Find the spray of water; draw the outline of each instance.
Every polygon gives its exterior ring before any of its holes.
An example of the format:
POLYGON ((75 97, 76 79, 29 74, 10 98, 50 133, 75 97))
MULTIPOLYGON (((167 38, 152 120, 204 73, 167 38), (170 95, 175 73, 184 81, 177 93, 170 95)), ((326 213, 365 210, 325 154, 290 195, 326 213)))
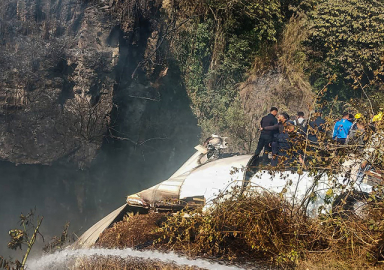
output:
POLYGON ((27 264, 27 270, 43 270, 47 269, 52 270, 65 268, 72 261, 77 258, 86 257, 91 257, 95 256, 100 257, 107 257, 111 256, 115 257, 126 258, 132 257, 144 259, 157 260, 164 262, 175 263, 180 266, 195 266, 201 268, 212 270, 239 270, 244 268, 238 268, 238 267, 219 264, 200 259, 196 259, 192 260, 178 255, 174 253, 163 253, 156 251, 139 251, 128 248, 126 249, 83 249, 71 250, 69 249, 43 256, 37 259, 30 260, 27 264))

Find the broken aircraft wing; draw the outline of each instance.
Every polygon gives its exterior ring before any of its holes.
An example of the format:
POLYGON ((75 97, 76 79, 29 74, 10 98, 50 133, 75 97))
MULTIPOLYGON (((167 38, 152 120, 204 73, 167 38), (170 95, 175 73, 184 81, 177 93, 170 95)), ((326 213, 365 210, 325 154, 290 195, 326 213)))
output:
POLYGON ((76 242, 72 245, 72 248, 89 248, 93 246, 99 238, 100 234, 112 224, 124 216, 127 211, 128 204, 124 204, 124 205, 115 210, 95 224, 82 235, 78 238, 76 242))
MULTIPOLYGON (((232 185, 243 185, 245 170, 240 169, 246 167, 251 157, 250 155, 234 156, 226 158, 209 161, 208 153, 213 153, 202 146, 196 147, 197 152, 167 180, 160 183, 150 188, 127 197, 127 203, 114 211, 87 230, 72 246, 72 248, 88 248, 95 244, 102 232, 116 222, 122 219, 127 212, 147 212, 150 208, 159 211, 176 211, 181 209, 188 205, 192 207, 198 205, 204 205, 224 190, 231 188, 232 185)), ((220 144, 216 144, 213 150, 220 148, 226 148, 220 144)), ((216 143, 218 137, 214 137, 216 143)), ((222 142, 226 143, 224 138, 222 142)))

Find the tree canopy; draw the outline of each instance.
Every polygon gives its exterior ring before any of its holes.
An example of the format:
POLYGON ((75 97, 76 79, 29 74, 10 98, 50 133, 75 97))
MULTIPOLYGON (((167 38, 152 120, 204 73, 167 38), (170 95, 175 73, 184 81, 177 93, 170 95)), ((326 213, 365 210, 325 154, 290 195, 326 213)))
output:
POLYGON ((312 76, 313 82, 320 79, 329 78, 335 75, 338 77, 339 86, 345 83, 353 83, 356 78, 362 76, 365 83, 374 76, 375 71, 379 69, 384 53, 384 3, 380 0, 347 0, 343 1, 333 0, 321 0, 315 6, 314 10, 309 13, 310 34, 306 43, 311 60, 314 64, 315 70, 312 71, 312 76))

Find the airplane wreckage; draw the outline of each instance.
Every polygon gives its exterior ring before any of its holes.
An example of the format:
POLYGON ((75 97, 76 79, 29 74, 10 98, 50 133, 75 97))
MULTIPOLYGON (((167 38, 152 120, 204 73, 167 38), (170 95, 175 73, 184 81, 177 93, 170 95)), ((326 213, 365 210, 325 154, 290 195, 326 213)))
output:
MULTIPOLYGON (((198 206, 202 206, 208 209, 213 200, 223 193, 240 187, 244 192, 255 191, 265 191, 278 193, 283 195, 285 199, 296 206, 307 199, 307 215, 314 217, 323 209, 331 210, 332 204, 325 203, 329 198, 328 190, 348 180, 352 178, 350 174, 348 179, 346 175, 338 175, 331 178, 325 174, 313 176, 308 172, 299 173, 291 170, 273 172, 265 170, 256 170, 252 167, 253 155, 220 155, 221 149, 227 148, 226 137, 212 135, 204 144, 194 147, 198 151, 188 159, 170 178, 152 187, 127 197, 126 203, 102 219, 90 228, 73 244, 72 248, 90 248, 96 243, 101 233, 115 223, 122 220, 125 214, 130 212, 147 213, 151 210, 160 212, 180 210, 187 206, 191 208, 198 206), (316 194, 316 200, 308 200, 309 196, 316 194)), ((360 181, 353 180, 350 188, 359 194, 368 195, 372 190, 373 184, 360 181)), ((356 213, 363 202, 356 200, 354 206, 356 213)), ((341 190, 334 189, 334 195, 343 195, 341 190)))

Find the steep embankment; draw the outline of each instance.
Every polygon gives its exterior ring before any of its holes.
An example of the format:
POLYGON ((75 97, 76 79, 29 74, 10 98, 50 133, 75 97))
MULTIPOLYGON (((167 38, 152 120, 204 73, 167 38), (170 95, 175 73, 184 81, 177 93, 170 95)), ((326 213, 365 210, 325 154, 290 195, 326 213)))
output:
MULTIPOLYGON (((303 17, 289 21, 291 17, 296 15, 289 3, 282 1, 233 1, 229 3, 221 0, 212 2, 200 1, 147 1, 143 0, 127 1, 98 1, 93 2, 120 22, 121 29, 128 35, 135 35, 139 21, 147 20, 149 24, 148 42, 142 59, 131 75, 139 77, 144 72, 146 77, 157 77, 175 72, 176 67, 180 72, 180 77, 191 101, 191 107, 202 129, 203 139, 215 132, 231 138, 231 151, 248 152, 254 150, 258 130, 256 126, 262 115, 266 114, 271 106, 277 106, 294 114, 299 108, 308 113, 312 99, 311 87, 304 73, 302 63, 305 57, 297 57, 302 47, 301 42, 306 37, 303 17)), ((291 4, 296 7, 300 5, 300 2, 291 4)), ((153 85, 158 85, 162 81, 156 81, 153 85)))
POLYGON ((147 77, 145 72, 138 70, 131 76, 144 57, 153 26, 148 20, 138 15, 134 32, 125 35, 117 21, 98 9, 94 4, 80 1, 44 1, 11 0, 1 2, 1 62, 0 67, 2 102, 0 113, 1 122, 0 159, 12 162, 0 161, 1 175, 0 184, 3 194, 0 199, 0 254, 7 255, 6 245, 8 229, 18 226, 18 214, 36 206, 38 214, 45 216, 42 232, 47 240, 57 234, 66 221, 70 221, 72 230, 77 232, 88 227, 124 202, 125 196, 146 188, 170 176, 192 153, 200 132, 196 119, 189 106, 189 100, 176 66, 170 66, 171 73, 164 71, 162 76, 147 77))
POLYGON ((137 146, 171 137, 183 137, 179 133, 184 130, 186 120, 193 121, 193 116, 184 114, 172 117, 173 112, 191 102, 190 106, 202 129, 202 138, 216 132, 232 138, 232 151, 249 152, 254 149, 258 131, 255 127, 270 106, 274 105, 293 114, 298 110, 309 111, 312 98, 311 87, 304 72, 306 68, 302 42, 309 36, 301 1, 292 4, 281 1, 263 1, 258 4, 251 1, 227 3, 223 1, 208 3, 201 1, 192 2, 184 1, 83 1, 67 0, 45 1, 9 0, 2 2, 2 23, 1 34, 3 38, 0 71, 2 78, 2 131, 0 149, 0 158, 18 164, 49 164, 58 160, 75 162, 81 167, 88 166, 99 148, 105 135, 113 140, 125 140, 137 146), (154 115, 163 114, 163 120, 152 120, 154 115), (150 138, 145 134, 153 134, 158 133, 150 138), (168 131, 178 126, 178 130, 168 131))
POLYGON ((194 122, 193 116, 188 113, 188 104, 177 67, 170 62, 165 65, 155 62, 150 65, 146 63, 160 41, 156 26, 160 7, 145 6, 145 14, 136 13, 131 26, 133 30, 124 32, 119 22, 107 14, 97 5, 75 0, 40 1, 12 0, 2 2, 1 14, 2 18, 1 33, 2 39, 0 72, 1 76, 1 129, 0 158, 18 164, 49 164, 58 160, 74 162, 81 167, 88 166, 100 147, 106 134, 112 140, 116 139, 125 140, 138 147, 153 141, 172 140, 189 130, 183 129, 194 122), (186 106, 186 113, 182 112, 186 106))
MULTIPOLYGON (((272 104, 294 115, 298 109, 307 112, 312 109, 312 87, 317 91, 327 86, 328 91, 320 93, 328 100, 338 95, 345 100, 362 96, 377 96, 377 91, 367 91, 367 82, 374 86, 369 88, 382 90, 381 86, 371 82, 383 75, 380 66, 383 36, 380 2, 374 1, 369 6, 359 3, 362 13, 356 13, 352 1, 341 7, 337 1, 297 1, 290 3, 283 1, 221 1, 207 2, 136 0, 129 1, 9 0, 2 2, 1 49, 1 120, 0 158, 18 164, 49 164, 58 160, 72 161, 83 167, 90 164, 106 135, 111 139, 128 141, 135 147, 169 138, 183 137, 175 134, 186 130, 182 124, 194 118, 189 113, 172 117, 172 112, 191 102, 190 106, 202 129, 203 138, 215 132, 232 137, 232 151, 249 152, 253 150, 258 133, 256 125, 272 104), (369 32, 349 22, 360 19, 363 25, 368 25, 369 32), (166 116, 159 121, 152 119, 154 114, 166 116), (337 28, 347 22, 349 27, 337 28)), ((373 106, 381 106, 375 100, 373 106)), ((343 104, 334 102, 339 108, 343 104)))
POLYGON ((107 43, 111 30, 111 21, 105 17, 97 10, 79 2, 67 0, 61 1, 14 1, 2 1, 1 54, 1 93, 1 135, 0 158, 18 164, 49 164, 64 157, 83 166, 91 161, 99 148, 110 121, 109 115, 112 109, 114 80, 113 70, 118 60, 118 47, 107 43))

